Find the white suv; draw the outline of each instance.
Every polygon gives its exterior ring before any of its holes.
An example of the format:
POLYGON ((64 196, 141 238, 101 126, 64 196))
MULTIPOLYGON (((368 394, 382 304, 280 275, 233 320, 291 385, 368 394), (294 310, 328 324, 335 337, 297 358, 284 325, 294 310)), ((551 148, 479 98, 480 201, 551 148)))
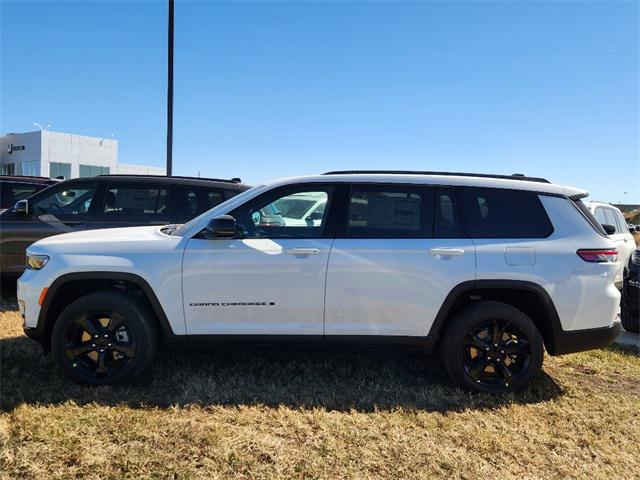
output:
MULTIPOLYGON (((622 265, 626 265, 636 247, 636 242, 631 232, 621 211, 616 207, 608 203, 592 201, 587 203, 587 206, 599 223, 609 230, 609 236, 616 244, 619 259, 622 265)), ((623 274, 622 269, 615 278, 615 283, 618 288, 622 288, 623 274)))
POLYGON ((618 335, 620 294, 612 281, 622 267, 613 242, 581 201, 587 192, 528 177, 418 172, 332 172, 322 175, 285 179, 252 188, 181 226, 139 227, 69 233, 40 240, 28 248, 28 268, 18 282, 18 297, 27 335, 42 343, 63 373, 77 382, 98 385, 130 380, 148 367, 158 343, 228 343, 379 344, 410 345, 424 352, 438 350, 451 377, 461 386, 482 392, 518 391, 525 388, 541 368, 544 351, 557 355, 606 346, 618 335), (263 212, 277 212, 286 199, 303 197, 325 206, 320 217, 311 222, 262 220, 263 212))

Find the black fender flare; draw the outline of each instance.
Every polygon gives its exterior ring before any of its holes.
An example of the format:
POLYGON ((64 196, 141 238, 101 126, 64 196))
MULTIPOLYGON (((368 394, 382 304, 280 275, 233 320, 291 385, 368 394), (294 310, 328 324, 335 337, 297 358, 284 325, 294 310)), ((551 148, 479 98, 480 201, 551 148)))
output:
POLYGON ((132 283, 140 288, 146 296, 158 320, 161 330, 162 337, 172 337, 175 335, 173 331, 163 308, 153 290, 146 280, 136 274, 124 272, 102 271, 92 271, 90 272, 79 272, 64 274, 55 279, 48 289, 47 293, 40 310, 36 327, 34 328, 25 329, 25 333, 31 338, 44 344, 48 342, 47 333, 50 329, 50 327, 56 319, 50 317, 49 311, 59 289, 70 282, 81 280, 103 280, 124 281, 132 283))
POLYGON ((558 348, 558 340, 562 335, 563 329, 557 311, 549 294, 542 286, 533 282, 520 280, 498 279, 483 279, 463 282, 455 286, 446 297, 431 326, 428 337, 436 339, 438 338, 447 319, 458 299, 462 296, 473 291, 482 289, 513 290, 525 291, 534 294, 541 304, 546 314, 550 328, 548 333, 545 337, 545 346, 551 355, 555 355, 565 353, 558 348))

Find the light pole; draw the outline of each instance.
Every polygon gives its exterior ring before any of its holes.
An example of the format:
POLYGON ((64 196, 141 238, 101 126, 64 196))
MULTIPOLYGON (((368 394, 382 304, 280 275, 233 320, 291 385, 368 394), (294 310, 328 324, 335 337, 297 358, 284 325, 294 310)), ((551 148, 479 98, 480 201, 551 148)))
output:
POLYGON ((174 0, 168 0, 168 54, 167 77, 167 139, 166 152, 167 156, 166 163, 166 176, 172 175, 172 154, 173 132, 173 84, 174 80, 173 76, 174 42, 174 0))

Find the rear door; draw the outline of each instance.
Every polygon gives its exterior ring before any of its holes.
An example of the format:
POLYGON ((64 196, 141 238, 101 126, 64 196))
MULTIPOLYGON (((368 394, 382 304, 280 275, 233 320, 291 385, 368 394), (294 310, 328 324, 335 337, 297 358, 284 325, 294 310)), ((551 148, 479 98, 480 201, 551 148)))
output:
POLYGON ((438 188, 415 185, 354 185, 349 190, 343 210, 343 223, 334 242, 329 261, 327 276, 325 320, 325 335, 390 336, 426 336, 447 295, 458 283, 475 279, 475 253, 473 243, 463 235, 456 189, 447 187, 438 188))
POLYGON ((91 229, 135 226, 142 225, 163 225, 175 222, 176 216, 171 207, 172 186, 164 183, 144 182, 128 182, 110 181, 103 186, 104 190, 101 196, 101 202, 91 220, 89 225, 91 229))

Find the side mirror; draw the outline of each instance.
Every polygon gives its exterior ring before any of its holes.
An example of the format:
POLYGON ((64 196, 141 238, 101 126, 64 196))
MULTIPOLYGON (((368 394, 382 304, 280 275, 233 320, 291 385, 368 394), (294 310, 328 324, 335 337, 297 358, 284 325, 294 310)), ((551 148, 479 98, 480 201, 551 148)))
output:
POLYGON ((204 238, 209 239, 232 238, 236 235, 237 229, 236 219, 230 215, 221 215, 210 220, 207 226, 202 233, 204 238))
POLYGON ((607 235, 611 235, 616 233, 616 227, 612 226, 614 225, 606 224, 602 224, 602 226, 605 231, 607 235))
POLYGON ((307 219, 313 221, 319 221, 323 219, 324 215, 324 211, 315 211, 308 216, 307 219))
POLYGON ((24 199, 25 200, 21 200, 17 201, 13 208, 15 215, 20 216, 28 216, 29 214, 29 204, 28 200, 24 199))

